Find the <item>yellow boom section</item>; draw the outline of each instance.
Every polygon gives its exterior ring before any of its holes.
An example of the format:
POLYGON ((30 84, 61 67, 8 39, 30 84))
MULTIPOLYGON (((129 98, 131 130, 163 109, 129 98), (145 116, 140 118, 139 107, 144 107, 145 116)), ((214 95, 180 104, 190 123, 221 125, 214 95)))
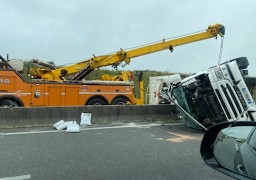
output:
POLYGON ((168 49, 172 51, 174 47, 203 40, 219 36, 217 35, 224 36, 225 32, 224 26, 220 24, 216 24, 214 25, 210 25, 205 31, 169 40, 164 40, 160 42, 140 47, 133 49, 127 51, 121 50, 115 53, 109 55, 97 56, 93 56, 91 59, 80 62, 69 66, 65 66, 54 70, 40 70, 39 74, 40 74, 42 79, 57 80, 64 80, 65 75, 75 74, 72 79, 75 80, 81 80, 92 71, 96 68, 112 65, 116 68, 122 61, 129 65, 130 59, 136 57, 168 49))

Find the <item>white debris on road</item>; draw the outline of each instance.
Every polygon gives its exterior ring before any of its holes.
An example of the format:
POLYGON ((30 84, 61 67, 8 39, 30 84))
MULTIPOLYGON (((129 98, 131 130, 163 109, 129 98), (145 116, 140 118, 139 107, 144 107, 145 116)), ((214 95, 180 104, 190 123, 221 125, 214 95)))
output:
POLYGON ((91 125, 91 117, 92 117, 91 113, 81 113, 81 119, 80 126, 83 127, 87 125, 91 125))
POLYGON ((65 129, 70 125, 74 124, 74 121, 69 121, 65 122, 64 120, 61 120, 57 122, 52 126, 56 129, 59 130, 64 130, 65 129))
POLYGON ((86 125, 91 125, 91 115, 92 117, 91 113, 81 113, 81 118, 80 125, 75 121, 69 121, 65 122, 64 120, 61 120, 57 122, 54 125, 53 123, 53 127, 57 130, 65 130, 66 128, 66 132, 80 132, 80 126, 83 127, 88 126, 86 125))
POLYGON ((76 121, 73 121, 73 123, 68 125, 67 128, 66 132, 72 133, 76 133, 80 132, 80 128, 79 124, 76 123, 76 121))

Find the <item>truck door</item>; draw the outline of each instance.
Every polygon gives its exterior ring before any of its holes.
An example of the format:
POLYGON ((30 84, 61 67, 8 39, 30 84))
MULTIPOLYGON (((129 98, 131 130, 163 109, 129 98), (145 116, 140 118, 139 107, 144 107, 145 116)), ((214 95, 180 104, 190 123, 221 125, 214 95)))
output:
POLYGON ((65 95, 66 93, 65 100, 65 105, 68 106, 75 106, 79 105, 79 87, 66 87, 65 90, 65 95))
POLYGON ((61 106, 61 95, 62 97, 61 93, 62 95, 61 90, 61 86, 49 86, 48 89, 49 94, 48 97, 48 105, 51 106, 61 106))
POLYGON ((43 84, 31 84, 31 106, 45 106, 45 85, 43 84))

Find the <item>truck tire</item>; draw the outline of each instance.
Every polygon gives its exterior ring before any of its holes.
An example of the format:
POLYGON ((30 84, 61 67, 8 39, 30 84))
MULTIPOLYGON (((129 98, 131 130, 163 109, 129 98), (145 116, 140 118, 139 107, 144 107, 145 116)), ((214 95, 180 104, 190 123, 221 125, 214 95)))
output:
POLYGON ((240 69, 246 69, 248 67, 249 63, 247 58, 245 57, 240 57, 238 58, 233 59, 230 61, 236 61, 239 68, 240 69))
POLYGON ((245 81, 252 96, 254 96, 254 93, 256 85, 256 77, 245 77, 245 81))
POLYGON ((256 86, 256 77, 245 77, 245 81, 248 86, 256 86))
POLYGON ((88 105, 107 105, 107 104, 104 100, 96 98, 97 99, 93 99, 88 102, 88 105))
POLYGON ((126 102, 130 102, 126 99, 124 98, 118 98, 113 101, 112 105, 125 105, 128 103, 126 102))
POLYGON ((18 107, 18 106, 17 102, 10 100, 0 100, 0 107, 18 107))

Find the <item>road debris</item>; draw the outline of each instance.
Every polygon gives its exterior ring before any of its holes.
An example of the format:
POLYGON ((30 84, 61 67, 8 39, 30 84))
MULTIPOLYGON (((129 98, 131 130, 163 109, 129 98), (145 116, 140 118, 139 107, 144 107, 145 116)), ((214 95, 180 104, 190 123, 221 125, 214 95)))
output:
POLYGON ((81 112, 81 119, 80 126, 83 127, 87 125, 91 125, 91 117, 92 117, 91 113, 87 113, 83 112, 82 114, 81 112))

